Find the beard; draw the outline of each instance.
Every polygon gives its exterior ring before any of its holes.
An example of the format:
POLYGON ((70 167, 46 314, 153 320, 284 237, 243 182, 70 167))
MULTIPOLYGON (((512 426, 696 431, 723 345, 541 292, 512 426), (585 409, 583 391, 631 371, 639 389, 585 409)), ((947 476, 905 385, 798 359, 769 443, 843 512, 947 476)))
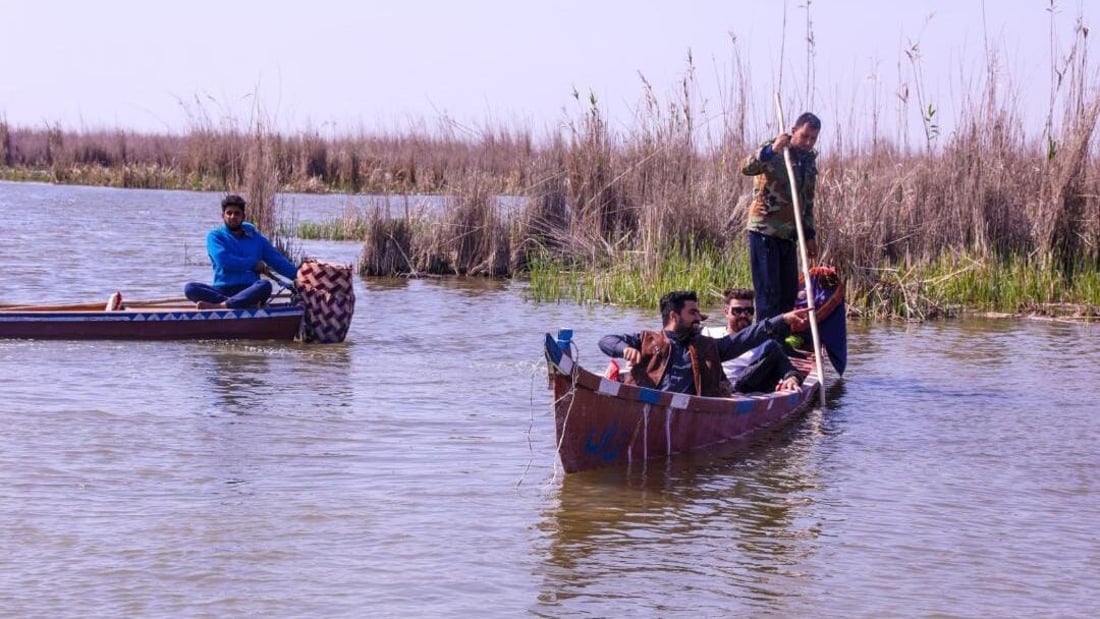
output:
POLYGON ((678 339, 682 341, 689 341, 692 339, 702 331, 702 323, 694 322, 692 323, 677 323, 673 331, 678 339))

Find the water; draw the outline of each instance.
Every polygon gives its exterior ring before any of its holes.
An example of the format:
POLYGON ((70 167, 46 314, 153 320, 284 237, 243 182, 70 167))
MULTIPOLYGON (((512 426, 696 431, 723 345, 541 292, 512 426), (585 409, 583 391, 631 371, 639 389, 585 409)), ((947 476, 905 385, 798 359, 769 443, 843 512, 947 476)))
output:
MULTIPOLYGON (((1098 609, 1092 575, 1099 573, 1100 430, 1091 389, 1098 360, 1095 326, 980 320, 914 325, 852 325, 849 377, 829 389, 829 405, 749 447, 719 449, 638 467, 562 476, 554 453, 553 424, 540 347, 543 332, 573 326, 582 364, 602 366, 598 336, 657 323, 646 311, 527 302, 522 283, 443 280, 358 280, 356 314, 346 344, 326 346, 257 342, 116 343, 0 341, 0 554, 0 600, 7 616, 517 617, 685 616, 1092 616, 1098 609)), ((1 303, 103 300, 116 289, 131 299, 176 296, 184 281, 209 279, 201 235, 218 221, 217 194, 117 190, 0 183, 0 267, 6 275, 1 303)), ((323 220, 346 206, 345 198, 294 196, 297 218, 323 220)), ((355 243, 305 243, 305 250, 326 260, 352 262, 359 253, 355 243)))

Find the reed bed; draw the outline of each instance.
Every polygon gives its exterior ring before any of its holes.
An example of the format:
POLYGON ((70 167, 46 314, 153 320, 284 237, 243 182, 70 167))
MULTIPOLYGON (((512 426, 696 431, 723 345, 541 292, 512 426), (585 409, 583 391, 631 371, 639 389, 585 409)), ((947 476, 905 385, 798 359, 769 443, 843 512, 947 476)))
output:
POLYGON ((439 213, 433 213, 423 206, 400 217, 390 217, 388 208, 376 207, 367 223, 367 236, 359 263, 360 274, 370 276, 406 276, 441 275, 506 277, 517 273, 513 248, 523 244, 515 236, 519 229, 514 226, 514 218, 503 211, 503 207, 481 178, 475 176, 456 188, 454 193, 444 197, 444 205, 439 213))
POLYGON ((335 136, 328 139, 313 131, 288 136, 274 133, 261 115, 243 124, 235 119, 214 121, 205 112, 192 112, 189 130, 183 134, 138 134, 130 132, 65 130, 56 125, 45 128, 13 127, 0 119, 0 178, 25 181, 29 176, 63 184, 90 184, 124 188, 157 188, 219 191, 244 179, 249 150, 255 148, 257 136, 262 138, 270 166, 278 176, 280 190, 293 192, 400 193, 441 193, 475 173, 487 180, 498 193, 515 193, 527 183, 525 162, 535 153, 531 134, 521 130, 489 129, 471 139, 445 129, 382 135, 335 136), (254 134, 262 126, 262 137, 254 134))
MULTIPOLYGON (((747 137, 746 102, 765 98, 748 91, 745 75, 717 114, 696 96, 691 60, 673 95, 663 100, 646 82, 633 125, 612 130, 597 100, 576 95, 576 113, 537 142, 527 130, 482 129, 464 134, 448 123, 389 135, 321 136, 312 130, 289 136, 275 134, 258 121, 245 128, 200 118, 182 136, 19 128, 0 121, 0 162, 8 179, 46 173, 52 181, 147 187, 177 187, 244 191, 261 210, 261 230, 274 232, 274 191, 341 191, 399 196, 420 193, 442 193, 444 209, 411 208, 394 217, 388 207, 327 222, 298 225, 295 236, 358 239, 364 243, 359 269, 363 276, 447 275, 530 278, 533 297, 655 306, 660 295, 670 288, 694 288, 714 303, 726 286, 750 284, 744 227, 752 180, 740 174, 741 160, 767 135, 747 137), (501 194, 521 200, 518 208, 503 208, 501 194)), ((851 312, 866 316, 926 319, 967 311, 1039 311, 1066 306, 1092 316, 1100 305, 1100 165, 1094 157, 1100 94, 1088 79, 1071 79, 1060 124, 1049 122, 1038 138, 1016 115, 1014 103, 989 86, 968 100, 956 131, 939 136, 929 114, 923 118, 927 142, 917 150, 879 136, 878 111, 871 111, 873 140, 846 137, 839 120, 824 129, 834 146, 821 155, 815 215, 821 261, 838 267, 847 279, 851 312)), ((1063 69, 1076 76, 1090 75, 1081 53, 1077 65, 1063 69)), ((986 83, 998 80, 992 65, 986 83)))
MULTIPOLYGON (((744 221, 751 180, 739 174, 740 158, 756 146, 722 133, 700 139, 686 101, 654 104, 631 132, 611 132, 596 102, 542 145, 517 152, 507 139, 493 142, 517 158, 508 166, 478 167, 475 147, 447 162, 437 153, 425 167, 416 156, 405 161, 407 171, 434 167, 432 188, 447 190, 440 214, 418 208, 392 219, 388 209, 287 229, 274 226, 274 192, 301 189, 302 179, 287 183, 283 172, 289 143, 301 169, 316 171, 339 147, 283 138, 257 126, 245 131, 198 127, 178 159, 164 153, 171 140, 114 133, 72 136, 52 130, 32 141, 52 153, 51 181, 158 188, 184 185, 244 193, 249 197, 250 215, 266 233, 290 237, 364 240, 363 275, 438 275, 531 276, 533 296, 653 305, 663 288, 691 283, 668 274, 689 267, 715 277, 695 284, 706 295, 749 280, 744 254, 744 221), (522 198, 522 207, 505 213, 495 202, 501 192, 522 198)), ((821 160, 816 212, 822 260, 841 268, 848 278, 853 307, 871 316, 896 315, 918 319, 953 314, 961 308, 1008 311, 1051 304, 1100 305, 1095 283, 1100 266, 1100 171, 1091 153, 1099 105, 1093 100, 1055 140, 1062 146, 1053 152, 1026 138, 1019 123, 1005 114, 975 115, 935 153, 911 153, 883 146, 851 154, 832 154, 821 160)), ((2 128, 0 140, 8 139, 4 159, 18 162, 4 175, 27 179, 30 168, 17 165, 28 150, 14 147, 31 132, 2 128)), ((389 175, 380 182, 397 195, 422 187, 419 172, 389 175)), ((313 184, 328 192, 339 185, 313 184)))

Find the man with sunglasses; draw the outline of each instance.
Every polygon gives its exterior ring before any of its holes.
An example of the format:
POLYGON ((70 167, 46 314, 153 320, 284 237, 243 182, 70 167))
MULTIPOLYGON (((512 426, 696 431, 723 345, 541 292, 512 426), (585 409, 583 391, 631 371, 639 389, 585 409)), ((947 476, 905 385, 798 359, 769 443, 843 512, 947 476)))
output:
MULTIPOLYGON (((788 390, 793 390, 800 386, 803 376, 794 368, 782 346, 775 339, 769 339, 744 353, 723 363, 724 370, 735 391, 741 393, 788 390)), ((714 338, 735 335, 752 326, 754 313, 754 291, 746 288, 731 288, 724 292, 723 314, 727 320, 724 326, 704 327, 702 334, 714 338)))
POLYGON ((600 350, 612 358, 623 358, 632 365, 623 379, 624 383, 674 392, 713 397, 730 396, 734 391, 721 364, 772 339, 785 337, 793 326, 805 325, 808 309, 797 309, 751 326, 736 333, 726 334, 719 338, 712 338, 701 334, 701 323, 707 318, 698 310, 698 299, 695 291, 674 291, 663 296, 659 302, 664 328, 660 331, 643 331, 639 333, 604 336, 599 343, 600 350))

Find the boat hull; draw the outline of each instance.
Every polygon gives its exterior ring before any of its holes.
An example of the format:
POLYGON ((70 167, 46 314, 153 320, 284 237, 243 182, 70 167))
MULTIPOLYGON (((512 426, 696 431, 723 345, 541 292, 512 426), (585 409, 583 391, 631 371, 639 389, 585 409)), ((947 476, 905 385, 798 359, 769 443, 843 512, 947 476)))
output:
POLYGON ((764 394, 748 394, 727 398, 698 397, 627 385, 592 373, 575 364, 559 342, 547 334, 545 346, 554 396, 556 434, 559 454, 564 470, 569 473, 666 457, 737 439, 743 439, 778 426, 811 407, 819 385, 818 377, 812 373, 812 365, 804 360, 794 360, 808 376, 799 390, 764 394))
POLYGON ((0 338, 112 340, 168 340, 225 339, 292 340, 298 335, 303 313, 302 307, 286 305, 252 309, 199 310, 192 307, 159 307, 145 308, 135 307, 112 311, 70 310, 22 310, 0 311, 0 338))

